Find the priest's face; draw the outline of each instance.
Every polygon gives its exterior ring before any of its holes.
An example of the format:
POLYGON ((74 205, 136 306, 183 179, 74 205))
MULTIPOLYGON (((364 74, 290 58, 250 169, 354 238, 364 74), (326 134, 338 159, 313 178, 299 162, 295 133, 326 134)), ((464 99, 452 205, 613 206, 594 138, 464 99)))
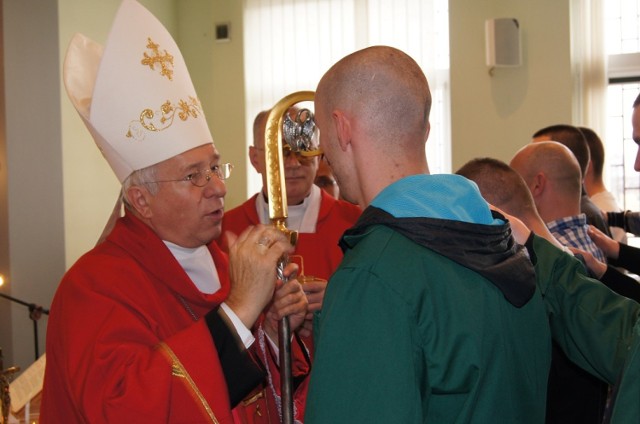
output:
MULTIPOLYGON (((287 201, 288 205, 294 205, 301 204, 310 193, 312 188, 318 167, 319 157, 304 157, 298 154, 293 153, 287 149, 283 149, 283 162, 287 201)), ((254 134, 254 146, 250 146, 249 153, 250 161, 258 173, 262 174, 263 185, 263 189, 266 194, 267 187, 267 173, 264 150, 265 148, 264 129, 266 126, 267 115, 261 115, 261 120, 255 123, 261 129, 254 134)), ((287 143, 283 140, 283 145, 287 143)))
POLYGON ((201 188, 184 178, 199 171, 204 172, 220 164, 220 156, 212 143, 192 149, 158 164, 156 170, 156 180, 161 182, 155 195, 148 196, 148 207, 143 217, 160 238, 183 247, 197 247, 207 244, 220 236, 226 190, 225 182, 214 174, 210 174, 209 180, 203 179, 201 188))

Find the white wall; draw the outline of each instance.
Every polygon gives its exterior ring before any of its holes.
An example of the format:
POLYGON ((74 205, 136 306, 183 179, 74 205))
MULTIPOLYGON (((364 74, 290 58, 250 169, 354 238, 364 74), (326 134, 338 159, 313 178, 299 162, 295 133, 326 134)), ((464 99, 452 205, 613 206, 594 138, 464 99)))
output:
POLYGON ((546 0, 451 0, 449 4, 451 41, 450 45, 451 65, 452 168, 454 172, 467 161, 476 157, 489 156, 508 162, 517 150, 530 141, 531 136, 536 130, 548 125, 559 123, 571 123, 572 111, 572 82, 570 65, 569 0, 546 0), (517 68, 497 68, 490 77, 485 61, 485 46, 484 23, 487 18, 512 17, 520 22, 523 65, 517 68))
POLYGON ((225 201, 227 209, 242 203, 247 197, 247 175, 246 171, 247 149, 245 145, 245 106, 244 85, 242 11, 242 1, 214 0, 192 0, 179 2, 178 42, 190 72, 195 87, 202 104, 216 146, 222 156, 222 161, 233 163, 235 167, 232 176, 227 182, 227 194, 225 201), (218 23, 230 23, 231 39, 227 42, 215 42, 214 26, 218 23))
MULTIPOLYGON (((60 112, 59 101, 58 30, 56 3, 33 0, 3 1, 3 50, 4 54, 6 143, 7 163, 0 166, 7 166, 8 220, 8 269, 3 272, 8 278, 8 284, 2 291, 16 298, 47 307, 64 269, 64 236, 60 112)), ((6 355, 5 366, 14 364, 24 368, 34 360, 33 326, 28 317, 28 308, 0 299, 0 309, 11 309, 11 330, 0 333, 0 345, 6 355)), ((40 352, 44 351, 44 332, 47 321, 45 316, 38 325, 40 336, 39 342, 40 352)))

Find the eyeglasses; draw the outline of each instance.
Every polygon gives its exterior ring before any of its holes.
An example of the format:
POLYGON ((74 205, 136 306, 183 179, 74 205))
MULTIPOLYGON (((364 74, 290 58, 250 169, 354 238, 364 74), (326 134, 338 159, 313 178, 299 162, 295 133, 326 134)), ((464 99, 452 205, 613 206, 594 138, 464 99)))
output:
POLYGON ((214 175, 221 180, 229 179, 233 166, 230 162, 218 165, 214 165, 209 168, 191 173, 183 178, 179 179, 150 181, 145 183, 156 183, 171 182, 190 181, 194 186, 203 187, 211 180, 213 174, 214 175))
POLYGON ((297 160, 302 166, 311 164, 318 155, 306 156, 299 152, 295 152, 287 145, 283 147, 283 161, 288 160, 293 154, 297 160))

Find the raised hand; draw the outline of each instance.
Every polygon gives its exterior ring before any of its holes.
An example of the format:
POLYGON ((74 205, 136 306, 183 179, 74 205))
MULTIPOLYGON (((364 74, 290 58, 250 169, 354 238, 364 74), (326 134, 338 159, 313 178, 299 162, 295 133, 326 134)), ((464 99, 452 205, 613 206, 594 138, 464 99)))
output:
POLYGON ((247 228, 238 238, 229 235, 229 247, 231 290, 226 302, 247 328, 251 328, 267 304, 272 300, 276 284, 276 268, 280 258, 291 252, 293 248, 284 234, 272 226, 259 225, 247 228))

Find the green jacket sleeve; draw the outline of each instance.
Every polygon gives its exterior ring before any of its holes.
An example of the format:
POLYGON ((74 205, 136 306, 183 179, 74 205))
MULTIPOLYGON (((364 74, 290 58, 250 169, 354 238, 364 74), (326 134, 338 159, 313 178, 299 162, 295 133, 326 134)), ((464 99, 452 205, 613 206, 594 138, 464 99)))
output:
POLYGON ((624 367, 627 356, 634 337, 634 329, 640 315, 640 305, 636 302, 618 295, 599 282, 586 276, 584 267, 577 259, 555 247, 540 237, 535 236, 527 243, 537 276, 537 283, 542 294, 548 315, 553 338, 574 363, 596 376, 614 385, 624 367))

